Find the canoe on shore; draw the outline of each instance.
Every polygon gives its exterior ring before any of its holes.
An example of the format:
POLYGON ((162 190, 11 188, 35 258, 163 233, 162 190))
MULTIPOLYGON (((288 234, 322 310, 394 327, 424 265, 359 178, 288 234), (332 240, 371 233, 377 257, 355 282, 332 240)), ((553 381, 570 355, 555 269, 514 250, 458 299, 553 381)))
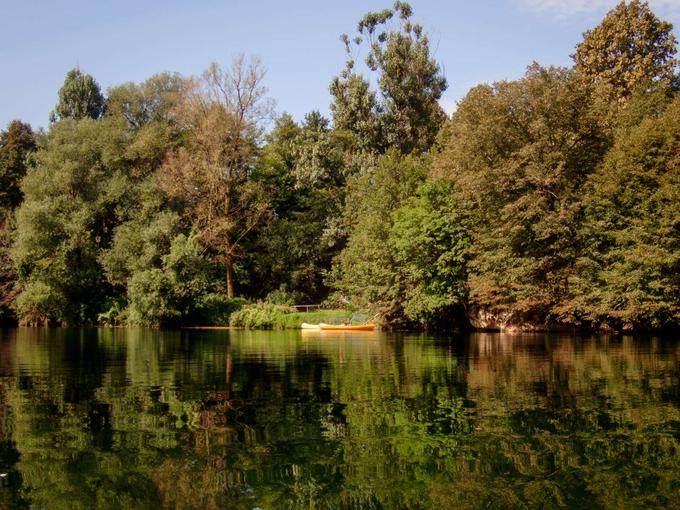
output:
POLYGON ((306 330, 312 330, 319 331, 321 325, 326 325, 322 323, 318 324, 301 323, 301 329, 306 330))
POLYGON ((376 328, 375 324, 351 325, 340 325, 320 324, 318 328, 322 331, 372 331, 376 328))

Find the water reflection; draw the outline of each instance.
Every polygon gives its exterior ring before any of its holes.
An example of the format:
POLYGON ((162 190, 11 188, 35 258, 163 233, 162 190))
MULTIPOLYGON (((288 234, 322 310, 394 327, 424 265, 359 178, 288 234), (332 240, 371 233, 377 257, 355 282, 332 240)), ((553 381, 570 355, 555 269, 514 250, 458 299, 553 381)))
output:
POLYGON ((567 507, 608 508, 675 507, 680 505, 679 343, 654 339, 479 335, 460 337, 366 333, 235 332, 78 329, 21 329, 0 331, 0 475, 0 508, 331 508, 524 508, 567 507))

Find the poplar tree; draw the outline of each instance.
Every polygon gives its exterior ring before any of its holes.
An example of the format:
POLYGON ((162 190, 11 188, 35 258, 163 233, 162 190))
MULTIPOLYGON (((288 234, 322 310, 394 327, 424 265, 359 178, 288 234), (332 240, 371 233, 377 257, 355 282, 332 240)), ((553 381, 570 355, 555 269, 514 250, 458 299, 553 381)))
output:
POLYGON ((438 102, 447 87, 447 82, 438 64, 431 55, 429 38, 420 25, 411 21, 413 11, 408 3, 397 1, 392 8, 366 14, 357 25, 358 34, 352 38, 345 34, 341 36, 347 55, 346 65, 340 75, 332 80, 330 89, 333 99, 331 107, 335 127, 355 134, 357 142, 362 149, 370 149, 382 152, 388 147, 396 147, 403 153, 427 151, 434 142, 437 133, 446 117, 438 102), (376 73, 378 92, 370 90, 369 79, 362 75, 357 65, 356 56, 365 46, 368 51, 364 62, 369 72, 376 73), (392 23, 393 19, 397 21, 396 27, 392 23))

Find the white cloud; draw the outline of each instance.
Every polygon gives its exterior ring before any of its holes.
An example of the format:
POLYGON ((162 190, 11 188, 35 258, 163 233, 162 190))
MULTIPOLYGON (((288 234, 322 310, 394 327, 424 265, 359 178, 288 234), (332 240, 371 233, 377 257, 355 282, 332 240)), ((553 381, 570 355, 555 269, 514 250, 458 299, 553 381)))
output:
MULTIPOLYGON (((516 0, 526 8, 533 11, 543 13, 551 13, 566 17, 578 14, 607 11, 619 3, 619 0, 516 0)), ((652 9, 658 12, 658 14, 669 13, 680 13, 680 0, 650 0, 649 3, 652 9)))

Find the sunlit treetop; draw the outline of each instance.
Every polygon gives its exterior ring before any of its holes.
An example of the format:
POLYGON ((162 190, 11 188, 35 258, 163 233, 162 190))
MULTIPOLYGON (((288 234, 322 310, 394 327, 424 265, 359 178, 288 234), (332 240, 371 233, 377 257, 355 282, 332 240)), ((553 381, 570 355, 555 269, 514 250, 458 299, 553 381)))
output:
POLYGON ((647 3, 634 0, 628 3, 622 2, 609 12, 601 23, 593 29, 584 33, 584 40, 576 46, 576 51, 572 56, 579 71, 597 83, 604 86, 612 97, 619 100, 627 100, 637 87, 648 87, 652 82, 665 81, 669 83, 673 80, 678 67, 676 40, 672 32, 673 24, 661 20, 652 12, 647 3))

